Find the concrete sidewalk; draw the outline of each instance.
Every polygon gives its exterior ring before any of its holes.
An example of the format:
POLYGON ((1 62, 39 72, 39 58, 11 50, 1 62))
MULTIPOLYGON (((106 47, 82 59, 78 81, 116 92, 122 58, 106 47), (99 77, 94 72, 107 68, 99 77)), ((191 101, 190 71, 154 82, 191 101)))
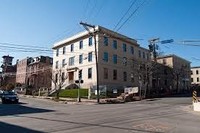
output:
MULTIPOLYGON (((93 104, 98 104, 96 99, 87 99, 81 98, 81 102, 77 102, 77 98, 66 98, 60 97, 58 103, 69 104, 82 104, 93 105, 91 104, 95 105, 93 104)), ((58 102, 54 100, 54 97, 44 96, 38 96, 26 95, 18 94, 19 97, 34 98, 40 99, 44 99, 53 101, 58 102)), ((104 101, 103 99, 102 103, 104 101)))

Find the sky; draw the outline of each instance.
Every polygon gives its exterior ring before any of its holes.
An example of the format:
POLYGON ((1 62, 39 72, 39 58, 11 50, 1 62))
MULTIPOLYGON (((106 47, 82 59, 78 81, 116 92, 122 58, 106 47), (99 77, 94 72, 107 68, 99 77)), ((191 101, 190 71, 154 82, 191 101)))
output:
POLYGON ((79 24, 82 21, 94 25, 99 25, 118 32, 136 40, 143 47, 148 48, 148 40, 154 38, 158 38, 161 40, 173 39, 175 42, 168 44, 162 44, 158 42, 159 52, 165 55, 174 54, 186 59, 191 62, 191 66, 200 66, 200 2, 199 0, 0 0, 0 56, 9 55, 14 57, 14 62, 18 59, 20 60, 27 57, 34 57, 42 55, 52 56, 52 48, 54 43, 71 36, 85 29, 79 24), (191 43, 198 46, 188 45, 184 45, 181 41, 189 40, 196 41, 191 43), (42 50, 48 50, 46 51, 40 51, 42 50))

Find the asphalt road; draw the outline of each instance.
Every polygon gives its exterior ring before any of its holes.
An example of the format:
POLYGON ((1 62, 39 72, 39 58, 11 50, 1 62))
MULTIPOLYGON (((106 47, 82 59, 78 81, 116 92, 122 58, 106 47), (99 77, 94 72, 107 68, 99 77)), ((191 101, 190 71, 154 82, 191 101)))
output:
POLYGON ((0 132, 3 133, 29 133, 33 132, 40 133, 44 132, 51 133, 107 133, 111 132, 116 133, 150 133, 148 132, 156 133, 154 132, 161 133, 165 132, 170 133, 199 133, 200 131, 199 124, 200 126, 200 113, 193 112, 191 108, 191 98, 187 97, 175 97, 171 98, 160 98, 140 101, 122 104, 111 104, 89 105, 83 104, 79 105, 65 104, 57 103, 49 100, 32 98, 20 98, 20 104, 0 104, 0 132))

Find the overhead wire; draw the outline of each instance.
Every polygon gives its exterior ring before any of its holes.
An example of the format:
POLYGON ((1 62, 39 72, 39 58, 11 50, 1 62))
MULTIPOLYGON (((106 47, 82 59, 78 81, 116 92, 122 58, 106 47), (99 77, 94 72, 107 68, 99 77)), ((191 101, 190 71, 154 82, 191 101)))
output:
POLYGON ((132 1, 132 2, 128 9, 125 13, 120 19, 116 25, 115 26, 113 30, 115 30, 117 27, 125 17, 133 6, 136 2, 136 0, 132 1))
POLYGON ((121 25, 119 28, 118 27, 116 31, 119 31, 130 19, 135 13, 137 13, 138 10, 145 4, 146 0, 145 0, 138 6, 137 7, 129 16, 121 25))

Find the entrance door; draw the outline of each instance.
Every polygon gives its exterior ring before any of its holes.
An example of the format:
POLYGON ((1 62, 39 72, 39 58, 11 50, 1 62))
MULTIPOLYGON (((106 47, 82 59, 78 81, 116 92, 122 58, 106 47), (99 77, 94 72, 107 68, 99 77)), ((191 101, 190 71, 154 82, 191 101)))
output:
POLYGON ((74 72, 68 72, 69 80, 69 82, 74 80, 74 72))

